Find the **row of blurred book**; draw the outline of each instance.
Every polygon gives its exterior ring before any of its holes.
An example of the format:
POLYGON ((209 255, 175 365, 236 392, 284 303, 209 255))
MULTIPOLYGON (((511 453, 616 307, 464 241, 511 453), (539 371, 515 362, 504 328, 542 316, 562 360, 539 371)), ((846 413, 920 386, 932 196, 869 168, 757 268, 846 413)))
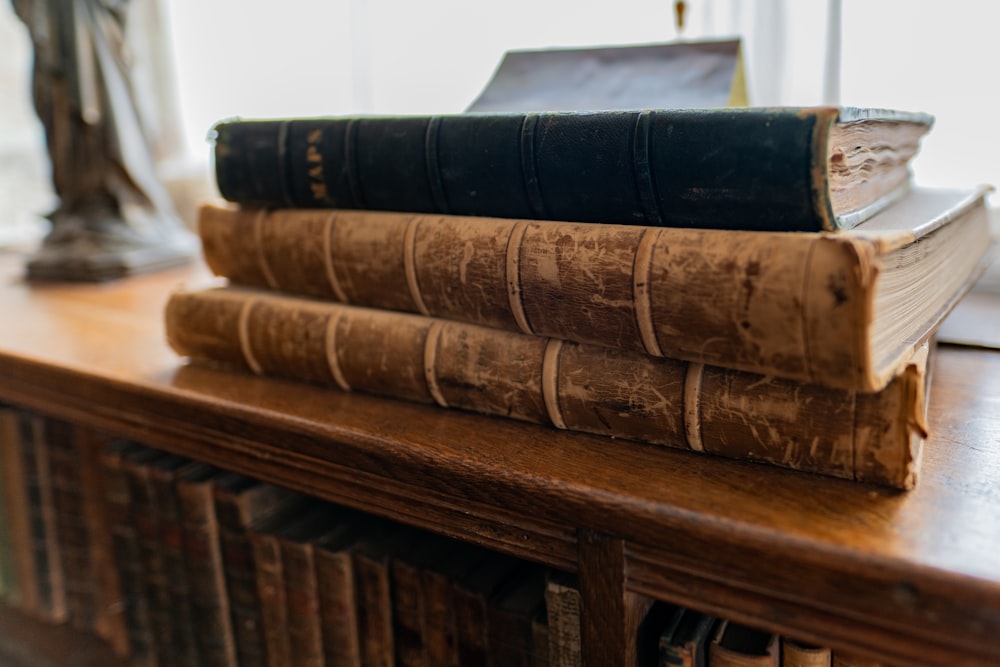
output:
MULTIPOLYGON (((581 665, 581 594, 576 576, 327 502, 179 456, 100 434, 19 409, 1 408, 0 417, 0 586, 6 606, 53 623, 66 623, 104 638, 119 653, 144 666, 368 666, 581 665)), ((643 621, 637 641, 642 665, 845 665, 870 664, 681 607, 656 602, 643 621)))

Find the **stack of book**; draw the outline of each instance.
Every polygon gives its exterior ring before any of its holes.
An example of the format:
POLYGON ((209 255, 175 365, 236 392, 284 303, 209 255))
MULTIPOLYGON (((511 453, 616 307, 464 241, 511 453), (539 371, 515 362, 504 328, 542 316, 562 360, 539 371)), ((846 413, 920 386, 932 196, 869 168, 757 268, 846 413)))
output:
POLYGON ((875 110, 816 108, 465 114, 451 116, 331 118, 225 122, 217 126, 215 165, 219 190, 229 202, 202 207, 199 228, 207 263, 229 286, 176 292, 166 307, 167 338, 179 355, 271 375, 593 433, 732 457, 901 488, 914 486, 926 429, 927 355, 934 330, 980 270, 991 243, 983 190, 959 192, 911 188, 909 164, 933 121, 926 115, 875 110))

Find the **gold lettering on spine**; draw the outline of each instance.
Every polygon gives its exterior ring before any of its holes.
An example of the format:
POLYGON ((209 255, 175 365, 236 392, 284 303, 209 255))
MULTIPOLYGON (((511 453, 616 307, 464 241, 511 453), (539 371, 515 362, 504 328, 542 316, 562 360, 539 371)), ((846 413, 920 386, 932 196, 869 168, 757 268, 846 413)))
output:
POLYGON ((344 311, 338 309, 328 317, 325 333, 325 339, 326 361, 331 374, 338 387, 344 391, 351 391, 351 388, 344 375, 339 363, 337 352, 337 330, 344 311))
POLYGON ((251 311, 257 301, 253 299, 247 299, 240 311, 238 325, 238 331, 240 350, 246 364, 256 375, 263 375, 263 370, 260 364, 256 359, 251 348, 249 330, 249 322, 251 311))
POLYGON ((335 211, 328 215, 324 228, 323 240, 324 262, 325 272, 331 288, 337 300, 343 303, 348 303, 348 299, 341 283, 337 277, 332 256, 333 244, 332 238, 337 219, 340 214, 335 211))
POLYGON ((264 227, 268 222, 269 211, 265 209, 260 209, 254 219, 253 229, 255 244, 257 251, 258 261, 260 269, 263 274, 268 285, 272 289, 279 290, 279 285, 277 279, 269 265, 264 249, 266 244, 263 239, 264 227))
POLYGON ((510 308, 513 316, 521 331, 532 336, 534 332, 527 320, 522 301, 522 293, 520 281, 520 259, 521 245, 528 223, 522 221, 515 224, 511 229, 506 248, 506 281, 510 308))
POLYGON ((328 199, 328 192, 324 178, 323 159, 319 147, 322 141, 322 130, 318 128, 310 131, 307 137, 306 159, 310 190, 314 201, 324 201, 328 199))
POLYGON ((438 346, 444 325, 440 320, 434 320, 431 325, 425 338, 424 353, 424 372, 426 384, 429 392, 439 406, 449 407, 440 389, 436 375, 436 363, 438 346))
POLYGON ((407 284, 412 298, 419 312, 425 316, 430 314, 421 295, 416 272, 416 241, 417 228, 423 216, 415 215, 408 219, 404 235, 403 260, 407 284))
POLYGON ((560 410, 558 392, 559 358, 563 341, 556 339, 549 339, 546 344, 543 358, 542 375, 542 388, 544 403, 549 417, 553 425, 561 429, 567 429, 566 425, 560 410))
POLYGON ((689 363, 686 369, 683 400, 685 435, 688 447, 692 450, 702 452, 703 448, 701 433, 701 421, 700 406, 702 379, 705 365, 696 363, 689 363))
POLYGON ((652 318, 652 296, 650 288, 650 280, 653 254, 660 230, 651 228, 644 231, 637 248, 634 260, 632 277, 633 287, 633 297, 637 327, 646 353, 658 357, 664 356, 657 339, 652 318))

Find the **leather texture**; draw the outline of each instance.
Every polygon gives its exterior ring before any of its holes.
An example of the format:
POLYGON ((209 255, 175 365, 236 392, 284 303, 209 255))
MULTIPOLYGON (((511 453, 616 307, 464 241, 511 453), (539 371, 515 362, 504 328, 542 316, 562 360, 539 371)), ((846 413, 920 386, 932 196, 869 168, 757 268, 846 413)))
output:
POLYGON ((435 116, 331 118, 223 122, 216 127, 216 174, 221 195, 232 201, 273 206, 346 208, 665 226, 779 230, 817 230, 834 226, 826 189, 826 133, 837 116, 837 109, 812 109, 738 109, 470 114, 435 116))

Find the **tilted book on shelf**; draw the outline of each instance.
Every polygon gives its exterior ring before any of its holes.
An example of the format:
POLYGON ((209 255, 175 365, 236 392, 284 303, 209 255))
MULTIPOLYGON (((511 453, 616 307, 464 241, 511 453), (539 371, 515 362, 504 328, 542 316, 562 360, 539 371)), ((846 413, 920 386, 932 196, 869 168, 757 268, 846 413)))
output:
POLYGON ((662 43, 510 50, 506 52, 483 91, 464 111, 470 112, 553 111, 587 111, 633 108, 704 108, 749 106, 741 43, 739 39, 685 40, 662 43))
POLYGON ((906 488, 914 483, 924 428, 926 346, 886 388, 876 393, 853 392, 632 352, 504 331, 410 314, 362 308, 245 288, 222 287, 172 293, 165 310, 167 340, 177 353, 198 361, 331 387, 427 403, 587 432, 716 454, 906 488))
POLYGON ((225 121, 215 127, 215 171, 220 193, 229 200, 273 206, 348 208, 666 226, 770 230, 829 230, 853 226, 893 200, 909 184, 909 163, 933 120, 927 114, 856 108, 742 108, 530 113, 473 113, 439 116, 356 117, 225 121))
POLYGON ((337 210, 257 209, 210 203, 201 209, 199 229, 207 265, 230 282, 380 309, 412 312, 507 330, 617 348, 844 388, 871 391, 881 389, 899 372, 980 271, 991 239, 983 191, 917 190, 855 230, 837 233, 771 233, 681 229, 337 210))

